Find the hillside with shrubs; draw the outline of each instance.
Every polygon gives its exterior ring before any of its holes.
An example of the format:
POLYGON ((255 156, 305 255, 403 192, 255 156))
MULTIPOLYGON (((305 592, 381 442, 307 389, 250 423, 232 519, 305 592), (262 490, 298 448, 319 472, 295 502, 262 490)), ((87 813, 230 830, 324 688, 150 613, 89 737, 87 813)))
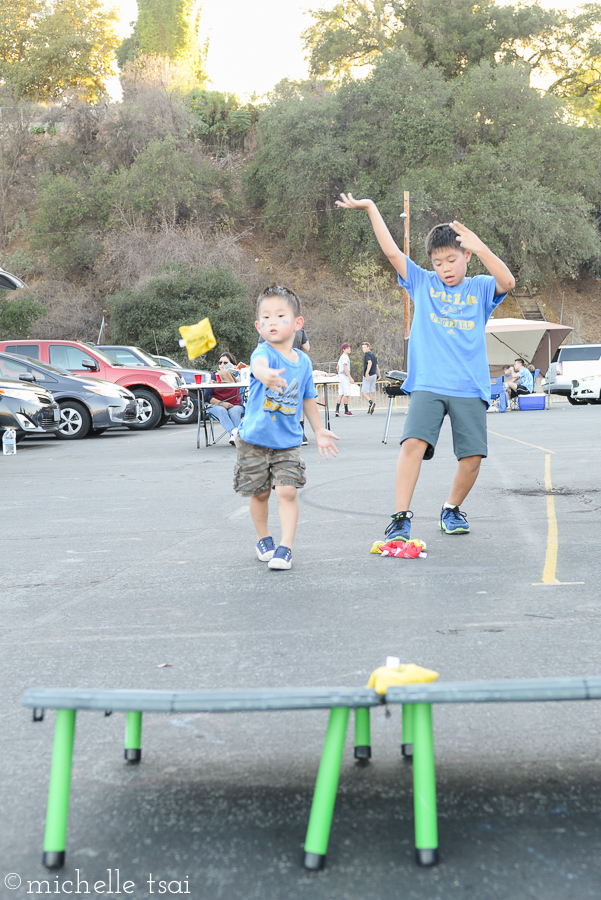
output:
MULTIPOLYGON (((473 228, 516 272, 519 292, 535 296, 548 319, 574 325, 574 340, 601 340, 601 158, 599 114, 580 116, 559 97, 530 87, 530 69, 519 60, 500 66, 483 60, 449 79, 439 65, 420 65, 402 46, 382 52, 366 77, 280 83, 265 101, 241 103, 236 96, 180 84, 174 68, 156 61, 143 69, 132 65, 122 74, 123 100, 87 102, 67 97, 53 104, 0 96, 0 266, 24 278, 29 288, 0 298, 0 336, 97 340, 103 318, 110 341, 137 344, 150 351, 178 356, 177 327, 210 315, 219 347, 197 365, 211 365, 224 346, 246 360, 255 342, 253 300, 263 285, 275 282, 287 284, 301 296, 315 364, 328 369, 342 340, 372 342, 385 367, 401 365, 404 298, 377 246, 365 215, 338 210, 334 203, 341 190, 376 199, 398 242, 402 245, 404 192, 410 191, 411 256, 424 265, 423 237, 436 222, 458 219, 473 228)), ((521 315, 510 297, 497 314, 521 315)), ((469 273, 480 271, 475 259, 469 273)))

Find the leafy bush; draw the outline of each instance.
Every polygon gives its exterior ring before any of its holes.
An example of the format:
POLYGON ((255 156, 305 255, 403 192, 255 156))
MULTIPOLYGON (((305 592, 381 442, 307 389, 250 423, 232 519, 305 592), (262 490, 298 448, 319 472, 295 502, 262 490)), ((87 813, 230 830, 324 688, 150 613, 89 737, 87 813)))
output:
POLYGON ((217 169, 192 146, 181 147, 171 134, 161 140, 151 140, 129 167, 123 167, 112 173, 99 165, 91 165, 72 174, 47 175, 42 179, 37 217, 33 225, 33 245, 48 252, 51 264, 63 273, 74 276, 91 269, 105 250, 105 235, 107 231, 137 228, 163 228, 198 222, 215 223, 232 208, 231 180, 228 174, 217 169))
POLYGON ((110 331, 113 342, 139 346, 150 352, 179 357, 182 361, 188 358, 178 350, 179 325, 192 325, 208 315, 218 346, 205 356, 198 358, 194 363, 201 367, 215 367, 221 350, 228 349, 239 359, 248 358, 257 341, 252 303, 246 298, 246 289, 230 270, 224 267, 210 268, 198 268, 191 273, 185 266, 170 267, 162 274, 136 289, 118 292, 108 298, 110 314, 110 331))
POLYGON ((7 292, 3 290, 0 296, 0 336, 4 339, 26 339, 30 337, 32 324, 47 313, 47 308, 35 297, 27 295, 21 295, 10 299, 3 295, 7 292))
POLYGON ((236 148, 243 146, 245 135, 257 121, 259 114, 259 108, 250 103, 242 105, 235 94, 195 89, 186 94, 186 104, 194 116, 193 135, 210 146, 236 148))

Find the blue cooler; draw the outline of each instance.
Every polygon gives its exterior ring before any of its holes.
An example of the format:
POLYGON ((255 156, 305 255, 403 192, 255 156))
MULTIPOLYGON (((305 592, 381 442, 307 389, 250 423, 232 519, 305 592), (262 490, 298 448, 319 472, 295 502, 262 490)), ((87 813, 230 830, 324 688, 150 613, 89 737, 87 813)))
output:
POLYGON ((545 410, 546 396, 545 394, 531 394, 529 395, 522 395, 518 397, 519 410, 545 410))

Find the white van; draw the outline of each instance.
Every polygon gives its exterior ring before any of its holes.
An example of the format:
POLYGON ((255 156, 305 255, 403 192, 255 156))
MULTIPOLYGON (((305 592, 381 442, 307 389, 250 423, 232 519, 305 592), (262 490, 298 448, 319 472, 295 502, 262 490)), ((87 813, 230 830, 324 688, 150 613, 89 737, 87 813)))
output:
POLYGON ((576 399, 572 398, 572 381, 581 381, 584 376, 601 375, 601 344, 575 344, 560 346, 542 384, 542 390, 566 396, 573 403, 578 403, 576 399))

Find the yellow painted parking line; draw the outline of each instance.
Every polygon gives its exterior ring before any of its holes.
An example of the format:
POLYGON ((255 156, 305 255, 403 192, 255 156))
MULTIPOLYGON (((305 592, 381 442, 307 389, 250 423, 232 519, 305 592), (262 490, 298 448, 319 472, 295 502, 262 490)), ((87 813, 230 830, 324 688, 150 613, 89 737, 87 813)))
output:
POLYGON ((536 449, 539 449, 549 454, 555 454, 556 451, 549 450, 546 448, 523 441, 506 435, 489 430, 489 433, 498 436, 532 447, 536 449))
POLYGON ((545 458, 545 487, 547 498, 547 508, 548 530, 546 556, 541 583, 531 583, 540 586, 574 584, 582 584, 585 582, 560 582, 556 577, 558 546, 558 532, 551 476, 551 457, 548 453, 545 458))

